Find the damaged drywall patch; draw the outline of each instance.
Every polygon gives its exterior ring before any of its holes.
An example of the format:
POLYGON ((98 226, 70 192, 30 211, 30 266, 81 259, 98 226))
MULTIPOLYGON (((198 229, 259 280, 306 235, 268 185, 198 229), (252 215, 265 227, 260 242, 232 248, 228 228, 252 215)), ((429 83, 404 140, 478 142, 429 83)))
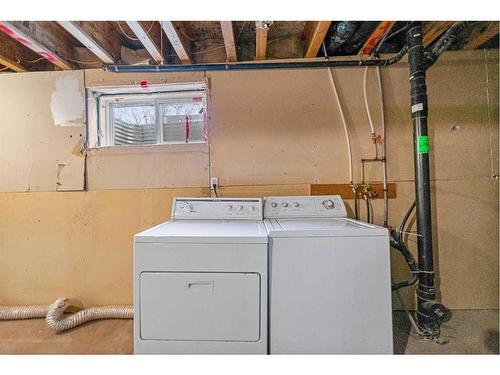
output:
POLYGON ((55 83, 55 89, 52 93, 51 98, 51 110, 55 125, 60 126, 74 126, 72 127, 82 126, 83 116, 84 101, 78 78, 68 76, 58 79, 55 83))

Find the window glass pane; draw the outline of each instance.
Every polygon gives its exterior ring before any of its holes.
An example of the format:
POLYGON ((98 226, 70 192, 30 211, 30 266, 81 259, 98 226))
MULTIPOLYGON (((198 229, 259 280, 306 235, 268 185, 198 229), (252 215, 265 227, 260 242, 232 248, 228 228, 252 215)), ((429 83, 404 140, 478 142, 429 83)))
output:
POLYGON ((168 103, 162 103, 161 107, 163 134, 163 142, 168 143, 179 143, 202 142, 206 142, 205 133, 205 106, 201 98, 193 98, 193 100, 168 103))
POLYGON ((154 144, 156 144, 155 106, 153 103, 135 104, 119 104, 113 103, 111 112, 112 116, 114 139, 114 145, 154 144))

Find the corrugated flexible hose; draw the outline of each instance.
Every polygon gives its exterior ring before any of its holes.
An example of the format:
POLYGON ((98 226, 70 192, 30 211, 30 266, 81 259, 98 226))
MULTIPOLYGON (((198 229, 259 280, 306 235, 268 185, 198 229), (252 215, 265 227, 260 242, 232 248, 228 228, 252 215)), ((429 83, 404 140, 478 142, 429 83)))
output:
POLYGON ((0 320, 17 320, 24 319, 41 318, 45 318, 49 309, 49 306, 34 305, 32 306, 0 306, 0 320))
POLYGON ((50 328, 57 332, 68 330, 92 320, 111 319, 133 319, 134 312, 132 306, 111 306, 91 307, 77 312, 69 316, 63 317, 64 312, 69 306, 69 300, 66 298, 58 298, 49 308, 46 317, 46 322, 50 328))
POLYGON ((89 321, 105 319, 133 319, 134 313, 133 306, 113 306, 91 307, 77 312, 68 316, 64 316, 65 311, 70 305, 68 298, 59 298, 54 303, 49 306, 33 305, 35 306, 0 306, 0 320, 14 320, 38 318, 45 318, 48 326, 56 332, 61 332, 75 327, 89 321))

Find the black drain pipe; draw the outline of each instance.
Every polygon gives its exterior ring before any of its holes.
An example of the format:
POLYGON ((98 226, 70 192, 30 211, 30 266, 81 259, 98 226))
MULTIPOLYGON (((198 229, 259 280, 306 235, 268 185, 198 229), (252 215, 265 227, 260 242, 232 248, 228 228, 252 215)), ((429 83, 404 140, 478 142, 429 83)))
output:
POLYGON ((276 62, 256 63, 252 62, 232 63, 196 64, 184 65, 180 64, 164 65, 112 65, 104 66, 103 70, 108 72, 123 73, 149 73, 195 71, 221 71, 244 70, 286 69, 311 68, 342 67, 379 66, 387 66, 398 62, 407 52, 407 47, 405 46, 395 55, 387 59, 346 60, 336 60, 330 59, 319 61, 309 61, 303 62, 299 61, 285 62, 276 62))
POLYGON ((415 191, 417 219, 418 270, 417 303, 417 325, 427 338, 435 338, 439 336, 441 323, 449 317, 449 310, 441 304, 436 301, 436 293, 434 275, 432 238, 431 203, 430 177, 429 166, 429 150, 427 120, 428 108, 426 88, 426 71, 427 63, 422 43, 422 35, 421 22, 411 22, 407 30, 408 55, 410 74, 410 91, 413 128, 414 150, 415 191))

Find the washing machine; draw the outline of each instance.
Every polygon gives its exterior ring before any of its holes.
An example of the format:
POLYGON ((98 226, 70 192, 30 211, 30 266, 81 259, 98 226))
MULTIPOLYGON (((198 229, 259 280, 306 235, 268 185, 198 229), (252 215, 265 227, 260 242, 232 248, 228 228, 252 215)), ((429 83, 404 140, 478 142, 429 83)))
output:
POLYGON ((268 237, 262 218, 262 199, 176 198, 173 203, 172 220, 135 235, 134 242, 134 353, 142 354, 267 354, 268 250, 268 237))
POLYGON ((269 282, 270 294, 269 317, 269 345, 271 354, 393 354, 389 234, 387 229, 348 218, 345 206, 340 196, 294 196, 290 197, 267 197, 264 202, 264 221, 269 237, 269 282))

